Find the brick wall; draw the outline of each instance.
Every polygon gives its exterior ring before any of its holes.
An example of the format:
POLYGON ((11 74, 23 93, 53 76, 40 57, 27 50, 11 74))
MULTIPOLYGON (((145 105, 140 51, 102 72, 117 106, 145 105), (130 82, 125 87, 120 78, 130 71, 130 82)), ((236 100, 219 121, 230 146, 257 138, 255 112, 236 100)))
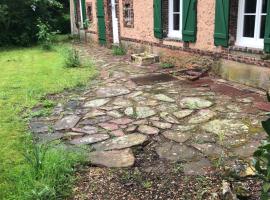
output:
MULTIPOLYGON (((134 27, 125 27, 123 20, 123 5, 125 0, 117 0, 117 14, 119 21, 119 33, 121 41, 128 41, 132 43, 137 43, 151 47, 155 46, 158 47, 184 51, 197 54, 211 56, 217 58, 222 58, 235 61, 263 66, 269 66, 269 62, 258 59, 253 57, 249 57, 245 55, 235 55, 231 53, 232 48, 226 48, 216 47, 214 44, 214 39, 213 35, 214 33, 215 11, 215 0, 198 0, 197 11, 197 41, 194 43, 187 44, 180 41, 171 40, 166 38, 162 40, 156 39, 153 32, 154 27, 153 14, 153 0, 133 0, 134 20, 134 27)), ((230 45, 234 44, 236 38, 237 26, 238 0, 231 0, 230 9, 230 22, 229 26, 230 40, 230 45)), ((110 0, 104 0, 105 15, 107 36, 107 40, 110 44, 113 40, 112 29, 110 0)), ((168 0, 163 0, 163 25, 165 36, 168 29, 168 0)), ((94 11, 93 24, 89 30, 97 33, 97 26, 96 11, 94 11)), ((95 9, 96 9, 96 0, 87 0, 87 2, 92 2, 95 9)), ((255 52, 258 53, 262 53, 261 51, 255 52)))
POLYGON ((215 51, 219 51, 219 48, 216 48, 214 44, 214 32, 215 12, 215 0, 197 0, 197 38, 196 43, 191 43, 189 46, 194 49, 208 50, 215 51))
POLYGON ((155 42, 159 41, 154 37, 153 28, 154 30, 153 23, 154 25, 153 16, 153 1, 151 0, 134 0, 133 4, 134 16, 134 26, 133 28, 125 27, 123 23, 123 1, 126 1, 124 0, 119 0, 120 18, 119 22, 120 20, 121 37, 135 39, 155 42))
POLYGON ((96 33, 97 31, 97 14, 96 9, 97 11, 96 6, 96 0, 86 0, 86 5, 91 3, 92 5, 92 14, 93 18, 91 23, 88 29, 88 31, 90 31, 96 33))

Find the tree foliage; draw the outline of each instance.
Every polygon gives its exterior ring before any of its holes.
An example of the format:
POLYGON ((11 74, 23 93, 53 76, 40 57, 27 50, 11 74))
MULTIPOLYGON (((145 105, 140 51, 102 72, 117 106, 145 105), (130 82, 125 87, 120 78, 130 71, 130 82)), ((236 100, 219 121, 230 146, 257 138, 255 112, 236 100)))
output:
POLYGON ((36 42, 38 38, 37 36, 38 30, 37 26, 40 20, 45 23, 50 25, 54 31, 58 30, 62 33, 66 33, 69 32, 69 15, 68 0, 25 0, 21 1, 7 0, 1 0, 0 5, 0 46, 9 45, 21 45, 26 46, 36 42))
MULTIPOLYGON (((264 182, 263 185, 261 192, 261 199, 264 200, 269 200, 270 198, 270 118, 266 119, 268 120, 262 121, 262 126, 267 134, 267 137, 265 141, 263 141, 262 145, 254 152, 255 164, 255 168, 259 176, 263 181, 264 182)), ((268 92, 267 94, 267 98, 270 103, 270 95, 268 92)))

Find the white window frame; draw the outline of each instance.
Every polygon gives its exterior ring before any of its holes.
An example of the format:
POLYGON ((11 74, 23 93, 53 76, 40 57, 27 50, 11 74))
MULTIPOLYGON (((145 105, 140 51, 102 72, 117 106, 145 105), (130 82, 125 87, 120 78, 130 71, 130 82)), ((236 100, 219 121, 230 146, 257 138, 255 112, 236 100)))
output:
POLYGON ((180 16, 179 23, 180 23, 179 26, 179 30, 174 30, 173 27, 174 21, 173 14, 177 13, 175 12, 173 12, 173 0, 169 0, 168 19, 169 19, 168 22, 169 22, 168 25, 168 37, 171 38, 182 39, 182 24, 183 8, 183 0, 179 0, 180 2, 180 10, 179 15, 180 13, 179 18, 180 16))
POLYGON ((236 45, 238 46, 255 48, 262 49, 264 48, 264 39, 260 39, 261 20, 262 12, 262 0, 257 0, 257 6, 255 18, 255 25, 254 38, 244 37, 243 38, 244 24, 244 14, 248 14, 249 13, 244 13, 245 5, 245 1, 249 1, 247 0, 239 0, 238 18, 237 29, 237 34, 236 45))

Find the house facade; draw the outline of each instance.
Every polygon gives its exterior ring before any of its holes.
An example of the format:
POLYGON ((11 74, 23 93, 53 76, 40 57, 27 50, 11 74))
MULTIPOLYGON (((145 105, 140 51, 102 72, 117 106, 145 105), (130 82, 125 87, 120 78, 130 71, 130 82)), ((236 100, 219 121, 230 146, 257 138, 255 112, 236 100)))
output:
POLYGON ((270 67, 270 61, 266 59, 266 54, 270 53, 270 0, 71 0, 71 21, 73 34, 77 32, 79 28, 85 31, 93 40, 106 45, 116 44, 143 45, 150 46, 152 49, 166 51, 172 50, 182 52, 194 53, 213 57, 235 62, 259 66, 270 67), (91 25, 88 27, 83 25, 85 21, 89 21, 91 25))

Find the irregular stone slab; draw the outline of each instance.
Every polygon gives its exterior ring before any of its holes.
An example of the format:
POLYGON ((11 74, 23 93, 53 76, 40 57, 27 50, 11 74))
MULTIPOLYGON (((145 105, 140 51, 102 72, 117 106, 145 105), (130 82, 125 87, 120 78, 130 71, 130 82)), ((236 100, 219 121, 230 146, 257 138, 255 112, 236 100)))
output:
POLYGON ((196 135, 195 134, 194 140, 197 144, 208 143, 212 143, 216 142, 215 135, 214 135, 210 133, 200 133, 196 135))
POLYGON ((124 129, 127 128, 127 125, 120 125, 120 128, 124 129))
POLYGON ((92 126, 85 126, 82 128, 72 128, 72 131, 81 133, 90 134, 94 134, 98 132, 98 129, 96 127, 92 126))
POLYGON ((136 107, 136 114, 137 118, 141 119, 145 118, 150 117, 156 114, 156 111, 152 109, 149 107, 136 107))
POLYGON ((141 105, 154 107, 152 106, 155 106, 159 104, 159 102, 155 100, 147 99, 148 100, 137 102, 141 105))
POLYGON ((134 92, 128 95, 128 97, 133 98, 141 95, 144 93, 141 91, 136 91, 138 92, 134 92))
POLYGON ((124 135, 126 134, 120 129, 118 130, 113 131, 109 134, 115 137, 125 136, 124 135))
POLYGON ((232 151, 236 156, 240 156, 241 158, 245 158, 252 157, 253 155, 253 154, 261 144, 259 141, 252 141, 244 145, 234 149, 232 151))
POLYGON ((95 125, 95 124, 107 122, 107 121, 112 120, 112 117, 104 115, 105 116, 100 116, 90 119, 86 119, 80 122, 79 124, 82 125, 95 125))
POLYGON ((154 99, 161 101, 168 102, 172 103, 176 101, 175 100, 163 94, 156 94, 158 95, 154 95, 154 99))
POLYGON ((148 121, 144 119, 142 120, 138 120, 133 122, 134 125, 137 125, 148 124, 148 121))
POLYGON ((194 111, 193 110, 185 109, 184 110, 178 111, 173 113, 173 115, 179 119, 182 119, 191 115, 194 111))
POLYGON ((103 141, 109 139, 109 135, 105 134, 95 134, 87 136, 81 138, 77 138, 69 142, 72 144, 75 145, 84 145, 91 144, 103 141))
POLYGON ((245 145, 247 142, 248 144, 248 138, 244 135, 238 135, 235 137, 227 137, 222 140, 218 140, 217 142, 221 145, 227 148, 232 149, 230 148, 235 148, 245 145))
POLYGON ((111 131, 116 130, 120 127, 116 124, 112 123, 102 123, 98 124, 99 126, 106 130, 110 130, 111 131))
POLYGON ((215 144, 211 143, 207 143, 203 144, 195 144, 191 145, 193 146, 207 156, 214 158, 218 158, 223 154, 224 156, 224 150, 215 144))
POLYGON ((97 108, 102 106, 106 104, 111 100, 109 99, 94 99, 96 100, 92 100, 85 103, 84 106, 85 107, 97 108))
POLYGON ((130 167, 134 165, 135 159, 131 149, 125 149, 123 150, 104 151, 100 151, 92 152, 89 154, 89 161, 94 165, 106 167, 113 168, 130 167))
POLYGON ((134 112, 135 114, 133 107, 130 107, 126 108, 124 112, 126 114, 124 115, 130 116, 134 116, 134 112))
POLYGON ((149 120, 154 121, 159 121, 161 119, 157 116, 155 116, 150 118, 149 119, 149 120))
POLYGON ((196 128, 196 125, 186 125, 188 126, 182 125, 178 125, 174 127, 173 128, 173 129, 181 132, 190 131, 196 128))
POLYGON ((103 98, 112 97, 128 94, 130 93, 130 89, 129 91, 127 88, 119 86, 115 86, 113 87, 109 87, 101 88, 96 91, 97 96, 103 98))
POLYGON ((193 109, 201 109, 210 107, 214 104, 212 102, 201 98, 193 97, 187 97, 185 98, 180 101, 180 105, 182 108, 193 109))
POLYGON ((117 120, 111 120, 111 122, 119 125, 125 125, 130 123, 134 121, 133 120, 125 117, 126 118, 115 119, 117 120))
POLYGON ((193 162, 190 162, 183 165, 183 171, 185 175, 202 175, 200 176, 206 175, 210 173, 211 173, 212 166, 209 160, 205 158, 202 158, 201 160, 193 162))
POLYGON ((208 109, 205 109, 201 110, 193 117, 187 122, 193 124, 203 123, 208 121, 214 117, 215 115, 216 117, 216 113, 208 109))
POLYGON ((161 118, 170 123, 175 124, 179 124, 179 121, 178 121, 171 116, 170 115, 169 113, 165 112, 161 112, 160 115, 161 118))
POLYGON ((130 133, 131 132, 135 132, 135 131, 137 128, 137 126, 133 125, 130 126, 129 125, 125 131, 130 133))
POLYGON ((202 129, 208 132, 213 133, 217 135, 231 136, 241 134, 248 133, 249 129, 249 127, 242 122, 238 120, 226 120, 228 119, 221 120, 218 119, 211 121, 206 124, 202 126, 202 129))
POLYGON ((238 105, 234 104, 230 104, 226 106, 227 109, 232 111, 238 113, 242 112, 242 108, 238 105))
POLYGON ((254 105, 254 107, 258 109, 263 111, 270 112, 270 103, 268 102, 255 102, 254 105))
POLYGON ((113 110, 108 112, 107 111, 107 115, 112 117, 115 118, 121 118, 123 116, 120 112, 116 110, 113 110))
POLYGON ((160 158, 169 160, 174 161, 195 161, 202 157, 201 156, 200 153, 193 148, 187 146, 183 144, 177 144, 170 142, 165 142, 167 143, 163 143, 155 149, 160 158))
POLYGON ((73 128, 79 121, 80 119, 81 118, 76 115, 69 115, 71 116, 67 116, 56 122, 55 126, 54 127, 55 130, 60 130, 69 129, 73 128))
POLYGON ((72 139, 77 137, 81 137, 85 134, 84 133, 78 132, 66 132, 68 133, 64 133, 64 138, 68 139, 72 139))
POLYGON ((102 111, 96 110, 94 110, 86 114, 83 118, 83 119, 92 118, 96 118, 94 117, 105 115, 106 113, 102 111))
POLYGON ((139 132, 145 134, 150 135, 154 135, 159 133, 159 129, 146 125, 140 125, 138 129, 139 132))
POLYGON ((113 105, 124 107, 127 107, 132 106, 132 102, 130 100, 119 98, 118 98, 114 100, 113 105))
POLYGON ((147 140, 147 136, 141 134, 135 133, 133 134, 131 134, 116 138, 111 139, 94 145, 92 146, 98 151, 104 151, 118 149, 122 149, 127 148, 138 145, 143 143, 147 140))
POLYGON ((166 138, 177 142, 182 143, 186 142, 187 140, 191 138, 192 135, 188 133, 183 133, 175 131, 174 131, 168 130, 170 131, 166 131, 161 134, 166 138))
POLYGON ((163 104, 165 103, 158 105, 160 106, 155 106, 156 109, 162 112, 167 112, 171 113, 177 111, 179 109, 177 104, 169 103, 171 104, 163 104))
POLYGON ((60 115, 64 110, 64 106, 60 103, 58 103, 57 106, 55 106, 52 112, 52 115, 60 115))
POLYGON ((142 96, 139 96, 135 97, 132 99, 138 102, 142 102, 147 101, 147 98, 142 96))
POLYGON ((239 98, 235 100, 238 102, 243 103, 248 104, 246 103, 251 103, 255 100, 251 97, 246 97, 248 98, 239 98))
POLYGON ((49 127, 48 124, 47 124, 43 122, 31 122, 30 124, 30 128, 32 132, 37 133, 44 133, 49 131, 49 127))
POLYGON ((110 111, 120 109, 124 107, 121 106, 103 106, 99 108, 99 109, 107 111, 110 111))
POLYGON ((170 129, 172 126, 172 124, 158 121, 151 121, 153 126, 154 126, 161 129, 170 129))

